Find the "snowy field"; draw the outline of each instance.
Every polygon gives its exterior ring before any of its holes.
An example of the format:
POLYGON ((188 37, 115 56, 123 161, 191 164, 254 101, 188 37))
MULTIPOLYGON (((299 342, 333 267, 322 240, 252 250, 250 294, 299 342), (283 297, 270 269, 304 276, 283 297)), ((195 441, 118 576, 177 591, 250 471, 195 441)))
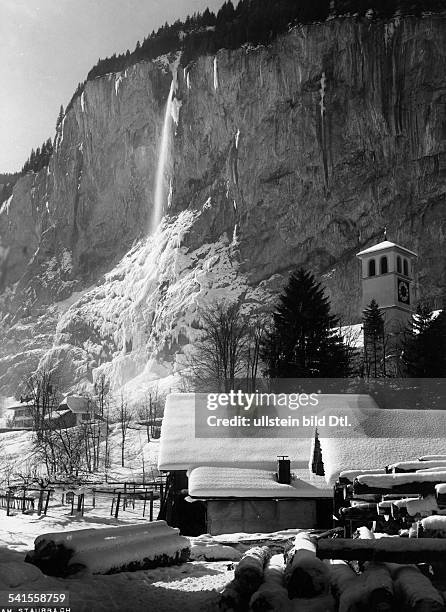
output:
MULTIPOLYGON (((62 490, 57 488, 49 505, 47 515, 23 514, 18 510, 12 511, 13 515, 8 517, 5 509, 0 509, 0 590, 11 588, 64 590, 70 592, 70 606, 73 612, 132 611, 145 610, 194 612, 216 610, 218 592, 235 577, 232 562, 239 559, 242 552, 258 541, 275 541, 280 548, 294 537, 296 530, 274 534, 232 534, 225 536, 191 538, 191 561, 181 565, 134 572, 127 572, 111 575, 80 575, 66 579, 45 576, 37 567, 24 562, 26 554, 33 549, 36 537, 45 533, 107 527, 148 522, 149 503, 146 508, 146 519, 142 517, 142 500, 136 500, 134 509, 130 506, 120 510, 118 521, 110 515, 112 496, 96 494, 96 506, 92 507, 92 488, 84 487, 85 497, 84 517, 76 513, 71 517, 71 505, 62 505, 62 490)), ((126 443, 125 468, 120 467, 119 426, 112 430, 112 468, 108 475, 109 479, 120 481, 141 480, 143 468, 142 457, 144 457, 144 469, 147 477, 156 473, 159 440, 147 442, 144 429, 130 429, 126 443)), ((31 434, 27 432, 8 432, 0 434, 0 445, 3 455, 17 471, 33 459, 31 434)), ((159 501, 155 500, 153 518, 157 518, 159 501)))
POLYGON ((191 539, 191 561, 178 566, 166 567, 143 571, 121 573, 107 576, 85 574, 65 579, 46 576, 36 567, 24 562, 26 553, 33 549, 35 537, 45 533, 91 528, 100 528, 145 522, 137 508, 121 512, 117 521, 109 516, 110 503, 100 502, 92 509, 87 496, 84 516, 70 516, 70 507, 56 502, 62 497, 59 491, 46 516, 24 515, 16 511, 14 516, 7 517, 5 510, 0 510, 0 590, 11 588, 38 589, 42 588, 70 592, 70 608, 75 612, 119 611, 124 612, 143 610, 195 612, 217 610, 217 594, 234 578, 233 561, 239 561, 242 552, 259 542, 271 543, 281 550, 286 543, 291 541, 298 530, 291 530, 269 534, 234 534, 211 537, 206 535, 191 539))
MULTIPOLYGON (((233 571, 227 569, 228 562, 191 561, 180 566, 159 568, 152 570, 122 573, 108 576, 96 576, 84 575, 68 579, 46 577, 34 566, 24 563, 26 553, 33 549, 35 537, 44 533, 90 528, 146 522, 138 512, 131 509, 121 512, 118 521, 110 517, 108 501, 93 509, 86 504, 84 517, 70 515, 70 507, 52 503, 47 516, 23 515, 19 512, 7 518, 5 510, 0 510, 0 589, 17 588, 35 589, 39 588, 69 591, 71 609, 77 612, 92 612, 110 610, 122 611, 155 609, 160 610, 212 610, 218 590, 233 578, 233 571)), ((203 556, 209 546, 209 556, 229 556, 221 545, 203 542, 194 550, 197 557, 203 556)), ((231 549, 234 558, 238 558, 237 552, 231 549)))

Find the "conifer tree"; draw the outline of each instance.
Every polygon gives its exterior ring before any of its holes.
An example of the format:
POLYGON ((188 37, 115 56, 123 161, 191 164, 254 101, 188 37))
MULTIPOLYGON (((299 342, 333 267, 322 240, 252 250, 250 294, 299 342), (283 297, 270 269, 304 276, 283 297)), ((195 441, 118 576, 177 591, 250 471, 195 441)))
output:
POLYGON ((280 297, 277 308, 273 315, 273 325, 263 345, 262 358, 266 366, 266 374, 271 378, 343 377, 349 373, 349 352, 334 330, 337 323, 336 317, 330 313, 330 304, 321 286, 311 273, 301 268, 291 275, 288 283, 280 297))
POLYGON ((386 375, 386 353, 385 355, 386 343, 384 318, 377 302, 373 298, 371 302, 363 312, 364 348, 364 358, 365 374, 368 376, 378 377, 386 375))
POLYGON ((61 123, 63 119, 64 115, 64 109, 62 104, 60 107, 60 109, 59 114, 56 123, 56 131, 57 129, 61 123))
POLYGON ((418 306, 416 313, 412 317, 409 323, 404 344, 403 359, 407 375, 415 378, 446 377, 446 313, 444 308, 435 319, 430 309, 424 306, 418 306))

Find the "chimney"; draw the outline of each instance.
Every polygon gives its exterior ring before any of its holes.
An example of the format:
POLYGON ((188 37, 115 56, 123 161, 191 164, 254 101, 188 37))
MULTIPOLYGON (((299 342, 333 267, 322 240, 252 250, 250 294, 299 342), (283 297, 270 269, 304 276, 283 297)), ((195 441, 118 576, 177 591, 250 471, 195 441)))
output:
POLYGON ((277 477, 278 483, 283 484, 290 484, 291 482, 290 459, 286 456, 278 456, 278 470, 277 477))

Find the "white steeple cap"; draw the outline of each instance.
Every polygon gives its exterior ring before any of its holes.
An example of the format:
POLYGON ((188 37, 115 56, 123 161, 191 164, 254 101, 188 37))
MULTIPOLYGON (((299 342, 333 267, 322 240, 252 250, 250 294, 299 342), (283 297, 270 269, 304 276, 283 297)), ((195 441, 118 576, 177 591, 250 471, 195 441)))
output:
POLYGON ((382 251, 393 248, 397 249, 404 253, 413 257, 419 257, 416 253, 410 250, 395 243, 391 242, 387 240, 385 240, 364 250, 356 254, 356 256, 359 257, 382 251))

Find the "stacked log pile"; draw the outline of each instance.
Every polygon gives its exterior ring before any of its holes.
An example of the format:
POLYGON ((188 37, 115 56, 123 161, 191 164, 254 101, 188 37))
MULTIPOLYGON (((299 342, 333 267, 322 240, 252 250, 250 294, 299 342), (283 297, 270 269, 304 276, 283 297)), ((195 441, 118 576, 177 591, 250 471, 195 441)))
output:
POLYGON ((188 560, 190 553, 190 542, 188 538, 179 535, 179 530, 168 526, 164 520, 148 523, 100 529, 91 529, 44 534, 35 539, 34 551, 28 554, 25 560, 35 565, 48 575, 65 577, 83 570, 95 574, 109 574, 124 571, 134 571, 182 563, 188 560))
POLYGON ((352 536, 357 526, 365 525, 377 531, 394 535, 421 536, 425 533, 429 537, 444 537, 446 533, 446 523, 441 520, 425 521, 429 517, 446 515, 446 455, 420 457, 415 460, 399 462, 381 468, 364 470, 349 470, 342 472, 335 486, 335 515, 344 527, 346 536, 352 536))
POLYGON ((319 539, 308 533, 302 533, 296 536, 293 546, 286 554, 272 555, 267 547, 250 549, 237 567, 234 580, 220 595, 219 609, 228 612, 291 612, 295 611, 332 612, 358 612, 366 610, 372 612, 391 612, 397 610, 424 612, 446 612, 445 600, 442 594, 415 563, 415 558, 430 562, 446 558, 446 540, 432 539, 378 538, 367 529, 362 529, 360 539, 319 539))

